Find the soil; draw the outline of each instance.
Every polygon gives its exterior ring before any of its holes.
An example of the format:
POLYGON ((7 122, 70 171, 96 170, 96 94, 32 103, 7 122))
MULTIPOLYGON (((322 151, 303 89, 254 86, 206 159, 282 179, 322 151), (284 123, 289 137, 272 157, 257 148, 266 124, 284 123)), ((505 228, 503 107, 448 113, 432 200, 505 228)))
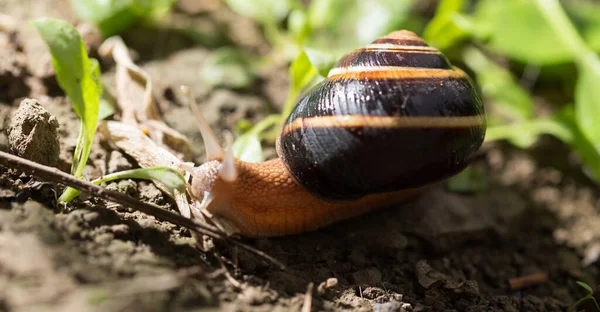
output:
MULTIPOLYGON (((188 229, 163 222, 115 203, 84 196, 68 205, 55 205, 59 187, 21 174, 12 168, 0 167, 0 311, 110 311, 121 310, 146 311, 197 310, 256 311, 373 311, 564 311, 587 292, 575 283, 580 280, 594 287, 600 283, 597 261, 600 250, 600 220, 597 203, 600 195, 596 185, 585 177, 576 158, 563 144, 546 136, 527 152, 502 144, 485 144, 472 168, 485 173, 486 188, 478 194, 456 193, 441 185, 408 204, 397 205, 309 233, 287 237, 257 240, 242 238, 244 242, 265 252, 287 265, 285 271, 255 255, 220 242, 205 252, 188 229)), ((193 141, 196 162, 203 161, 202 143, 193 118, 173 93, 180 84, 190 85, 215 130, 231 129, 241 117, 256 123, 285 98, 285 66, 276 65, 260 74, 250 87, 239 89, 209 89, 198 80, 198 72, 218 47, 232 44, 258 56, 269 50, 256 25, 209 0, 204 7, 192 1, 182 1, 171 20, 215 31, 189 36, 168 26, 132 29, 123 35, 139 64, 153 76, 158 105, 166 122, 193 141), (156 37, 171 44, 158 47, 156 37)), ((34 99, 43 106, 45 120, 58 121, 59 155, 58 168, 69 171, 79 126, 70 105, 55 81, 48 54, 36 33, 22 21, 47 14, 77 23, 68 1, 7 1, 0 3, 0 12, 10 13, 15 22, 12 27, 0 27, 0 150, 9 151, 8 132, 15 112, 24 99, 34 99)), ((88 179, 112 172, 136 167, 134 160, 96 139, 84 176, 88 179)), ((124 179, 106 186, 175 212, 175 205, 151 183, 124 179)), ((85 41, 93 56, 100 39, 91 32, 85 41)), ((111 90, 112 66, 103 62, 104 81, 111 90)), ((272 147, 267 147, 266 156, 273 156, 272 147)), ((596 311, 588 304, 585 311, 596 311)))

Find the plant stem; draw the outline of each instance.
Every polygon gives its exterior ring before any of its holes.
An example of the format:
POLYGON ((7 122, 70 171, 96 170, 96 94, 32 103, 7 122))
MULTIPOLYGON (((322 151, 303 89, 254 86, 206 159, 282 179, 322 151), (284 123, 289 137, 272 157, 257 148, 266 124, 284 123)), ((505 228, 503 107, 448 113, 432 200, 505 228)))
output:
POLYGON ((594 54, 581 37, 569 19, 558 0, 535 0, 535 2, 542 13, 564 46, 570 49, 573 56, 576 58, 579 65, 583 66, 589 62, 590 55, 594 54))

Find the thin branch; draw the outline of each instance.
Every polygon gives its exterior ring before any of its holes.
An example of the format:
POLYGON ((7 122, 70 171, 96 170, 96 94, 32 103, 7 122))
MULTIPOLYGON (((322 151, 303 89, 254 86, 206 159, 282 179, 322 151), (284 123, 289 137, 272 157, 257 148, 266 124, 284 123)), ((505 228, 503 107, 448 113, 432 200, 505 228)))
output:
POLYGON ((65 173, 56 168, 47 166, 4 152, 0 151, 0 164, 10 168, 15 168, 31 175, 36 176, 44 180, 63 184, 104 199, 114 201, 136 210, 153 216, 161 220, 185 227, 211 237, 231 243, 264 258, 269 261, 278 266, 283 270, 285 267, 282 263, 269 255, 253 247, 231 238, 224 233, 220 232, 216 227, 196 221, 162 209, 154 205, 144 202, 138 200, 125 194, 110 190, 105 189, 99 186, 65 173))

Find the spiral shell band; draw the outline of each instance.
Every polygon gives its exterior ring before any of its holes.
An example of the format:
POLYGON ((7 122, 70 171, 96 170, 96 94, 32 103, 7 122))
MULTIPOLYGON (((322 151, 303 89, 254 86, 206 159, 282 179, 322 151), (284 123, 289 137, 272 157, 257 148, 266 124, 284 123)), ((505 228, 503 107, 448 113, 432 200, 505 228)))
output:
POLYGON ((302 129, 311 128, 331 128, 335 127, 346 128, 358 128, 362 127, 381 128, 417 128, 421 129, 440 128, 465 128, 480 127, 485 124, 485 115, 463 116, 413 116, 409 117, 405 116, 371 116, 350 115, 346 116, 324 116, 305 118, 297 118, 284 126, 281 135, 283 136, 291 132, 302 129))
POLYGON ((376 79, 380 80, 385 79, 427 79, 434 78, 438 79, 447 78, 464 78, 465 76, 464 72, 455 70, 443 69, 432 69, 408 67, 360 66, 351 66, 353 67, 341 68, 333 68, 329 73, 328 79, 336 80, 337 79, 376 79))
POLYGON ((417 51, 398 51, 391 49, 380 49, 376 50, 364 49, 349 54, 341 59, 335 68, 337 70, 356 67, 362 68, 379 67, 384 67, 392 69, 395 67, 400 70, 408 68, 415 68, 413 69, 424 68, 451 69, 449 62, 441 54, 417 51))

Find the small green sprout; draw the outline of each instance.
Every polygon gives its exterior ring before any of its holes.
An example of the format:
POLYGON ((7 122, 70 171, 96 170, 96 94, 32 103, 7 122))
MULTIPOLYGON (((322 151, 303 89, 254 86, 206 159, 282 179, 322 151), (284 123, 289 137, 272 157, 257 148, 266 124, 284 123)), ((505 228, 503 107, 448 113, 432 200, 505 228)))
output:
POLYGON ((174 0, 146 0, 142 1, 132 0, 71 0, 71 4, 77 13, 82 19, 96 24, 106 38, 119 33, 130 27, 139 20, 168 11, 175 2, 174 0))
POLYGON ((587 284, 583 282, 579 281, 576 281, 577 284, 582 287, 588 291, 587 295, 580 299, 571 306, 569 307, 568 312, 572 312, 576 311, 576 308, 585 301, 588 300, 592 300, 596 307, 597 311, 600 311, 600 306, 594 296, 594 292, 592 288, 587 284))

